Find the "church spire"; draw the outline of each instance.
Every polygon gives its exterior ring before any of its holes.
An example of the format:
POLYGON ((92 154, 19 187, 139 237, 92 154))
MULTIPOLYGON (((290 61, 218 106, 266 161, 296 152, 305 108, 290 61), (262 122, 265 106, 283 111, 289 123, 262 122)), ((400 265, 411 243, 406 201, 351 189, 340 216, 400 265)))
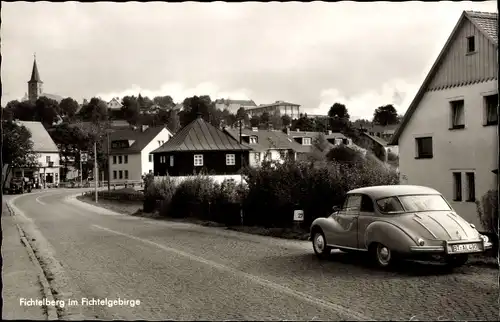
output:
POLYGON ((37 66, 36 59, 36 53, 34 53, 34 59, 32 71, 30 82, 39 83, 43 83, 41 80, 37 66))

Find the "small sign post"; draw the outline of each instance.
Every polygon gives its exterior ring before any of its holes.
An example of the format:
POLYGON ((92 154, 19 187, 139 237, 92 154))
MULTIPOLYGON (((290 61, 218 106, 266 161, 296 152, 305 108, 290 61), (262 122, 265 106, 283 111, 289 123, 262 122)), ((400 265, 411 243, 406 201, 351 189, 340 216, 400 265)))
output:
POLYGON ((294 226, 297 228, 299 228, 301 223, 304 221, 304 212, 303 210, 295 209, 294 212, 294 226))

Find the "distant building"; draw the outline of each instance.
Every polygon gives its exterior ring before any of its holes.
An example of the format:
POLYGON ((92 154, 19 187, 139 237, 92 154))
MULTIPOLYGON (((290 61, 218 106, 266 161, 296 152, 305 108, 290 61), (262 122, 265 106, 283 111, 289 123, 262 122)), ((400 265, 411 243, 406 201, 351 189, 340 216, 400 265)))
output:
POLYGON ((120 110, 122 107, 123 106, 119 98, 120 97, 113 97, 108 103, 107 101, 107 105, 108 109, 115 110, 120 110))
POLYGON ((252 100, 241 100, 221 99, 217 99, 215 102, 216 109, 217 108, 221 110, 228 109, 230 113, 236 114, 237 111, 241 108, 248 109, 252 108, 257 107, 256 103, 252 100))
POLYGON ((42 187, 46 187, 57 186, 60 181, 60 152, 53 140, 41 122, 25 121, 16 121, 16 123, 27 128, 31 134, 31 139, 33 143, 33 151, 36 153, 38 161, 38 166, 33 168, 12 169, 15 177, 26 177, 31 179, 42 187))
POLYGON ((275 103, 269 104, 262 104, 257 107, 253 107, 246 110, 246 111, 250 117, 256 116, 259 117, 266 112, 271 115, 278 115, 282 116, 287 115, 292 119, 298 119, 300 116, 300 105, 283 101, 276 101, 275 103))
POLYGON ((47 93, 43 92, 43 83, 40 77, 35 57, 33 64, 31 77, 28 83, 28 91, 22 99, 22 101, 28 101, 35 103, 39 97, 46 97, 54 100, 60 103, 64 98, 61 96, 54 94, 47 93))

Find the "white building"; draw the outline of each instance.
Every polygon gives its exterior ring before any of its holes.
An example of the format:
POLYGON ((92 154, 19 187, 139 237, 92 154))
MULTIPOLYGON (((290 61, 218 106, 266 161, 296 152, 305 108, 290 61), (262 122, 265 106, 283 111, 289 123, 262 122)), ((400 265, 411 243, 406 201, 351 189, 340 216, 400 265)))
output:
POLYGON ((491 172, 498 168, 498 15, 493 13, 464 12, 405 115, 400 126, 389 143, 399 145, 399 158, 400 174, 402 183, 428 186, 437 189, 449 200, 452 206, 460 215, 480 229, 484 229, 479 222, 475 201, 480 200, 487 191, 498 186, 497 175, 491 172))
POLYGON ((13 174, 17 177, 28 177, 39 183, 41 187, 46 187, 57 186, 60 181, 60 152, 56 145, 45 128, 40 122, 26 121, 17 121, 18 124, 23 126, 29 130, 31 134, 31 139, 33 143, 33 150, 37 155, 39 166, 35 168, 14 169, 13 174))
POLYGON ((115 110, 120 110, 122 107, 123 106, 119 98, 117 97, 113 97, 108 103, 107 101, 107 105, 108 109, 115 110))
POLYGON ((246 110, 246 111, 250 117, 256 116, 259 117, 266 112, 270 115, 277 115, 282 116, 286 115, 293 119, 298 119, 300 116, 300 105, 283 101, 276 101, 275 103, 269 104, 262 104, 257 107, 250 108, 246 110))
POLYGON ((230 112, 234 114, 236 114, 239 109, 242 108, 247 109, 257 107, 256 103, 252 100, 242 100, 220 99, 216 99, 215 104, 216 108, 222 110, 226 109, 230 112))
POLYGON ((150 153, 165 143, 172 137, 172 133, 164 126, 156 127, 151 127, 143 126, 138 129, 128 129, 118 130, 110 134, 110 171, 111 183, 115 183, 119 184, 129 182, 137 182, 141 181, 143 175, 153 172, 153 155, 150 153))

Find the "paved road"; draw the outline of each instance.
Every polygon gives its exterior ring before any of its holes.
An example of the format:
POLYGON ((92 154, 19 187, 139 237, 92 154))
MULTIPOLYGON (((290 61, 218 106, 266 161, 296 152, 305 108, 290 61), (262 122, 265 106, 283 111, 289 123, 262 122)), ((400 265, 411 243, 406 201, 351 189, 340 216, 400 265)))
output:
POLYGON ((474 320, 479 319, 496 320, 498 316, 498 272, 494 269, 471 266, 465 267, 450 273, 438 266, 416 263, 388 272, 376 271, 367 267, 357 256, 340 253, 333 254, 331 260, 321 261, 316 259, 309 242, 289 241, 188 224, 163 222, 121 215, 112 215, 66 198, 75 190, 54 190, 49 192, 21 196, 13 202, 38 228, 55 250, 55 255, 66 270, 76 290, 75 298, 139 299, 142 303, 135 307, 109 307, 85 306, 83 312, 87 318, 111 319, 234 320, 352 320, 356 319, 427 320, 474 320))

